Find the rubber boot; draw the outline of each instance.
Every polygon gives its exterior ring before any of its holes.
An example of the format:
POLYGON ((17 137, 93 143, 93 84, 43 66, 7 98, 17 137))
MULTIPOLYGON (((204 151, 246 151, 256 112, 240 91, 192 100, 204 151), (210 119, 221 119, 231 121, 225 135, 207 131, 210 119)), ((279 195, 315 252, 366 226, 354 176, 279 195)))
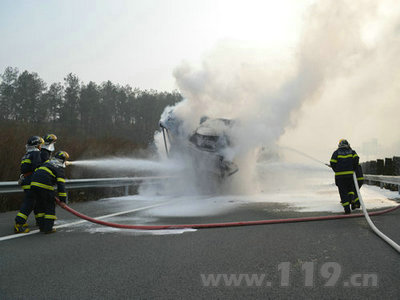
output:
POLYGON ((360 201, 358 200, 355 201, 355 206, 356 208, 360 208, 361 206, 360 205, 360 201))
POLYGON ((348 205, 344 207, 344 210, 345 214, 351 214, 350 206, 348 205))
POLYGON ((15 223, 14 228, 14 233, 18 234, 19 233, 28 233, 30 231, 28 227, 28 224, 24 223, 25 224, 21 224, 15 223))
POLYGON ((56 231, 56 229, 54 228, 48 231, 40 231, 43 232, 45 234, 49 234, 57 232, 56 231))
POLYGON ((43 217, 37 217, 36 220, 36 226, 40 228, 43 228, 43 220, 44 222, 43 217))

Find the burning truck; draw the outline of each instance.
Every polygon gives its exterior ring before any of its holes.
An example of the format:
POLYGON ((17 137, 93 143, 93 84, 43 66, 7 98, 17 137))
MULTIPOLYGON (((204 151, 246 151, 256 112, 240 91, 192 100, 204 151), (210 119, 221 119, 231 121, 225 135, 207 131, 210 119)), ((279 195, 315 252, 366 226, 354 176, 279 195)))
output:
POLYGON ((221 182, 236 173, 239 169, 231 156, 232 142, 231 138, 232 128, 234 121, 222 118, 214 118, 202 117, 199 122, 198 127, 192 132, 188 134, 183 127, 183 121, 176 117, 171 110, 167 116, 161 120, 159 124, 163 134, 165 150, 168 156, 183 156, 188 157, 192 164, 193 170, 198 178, 207 178, 221 182))

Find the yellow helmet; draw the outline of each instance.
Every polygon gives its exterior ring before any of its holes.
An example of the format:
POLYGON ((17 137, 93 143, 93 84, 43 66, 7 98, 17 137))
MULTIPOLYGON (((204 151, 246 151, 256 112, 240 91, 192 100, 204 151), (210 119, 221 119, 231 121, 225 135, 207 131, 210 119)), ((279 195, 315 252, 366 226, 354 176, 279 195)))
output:
POLYGON ((56 142, 57 138, 55 134, 47 134, 44 138, 44 142, 47 144, 53 143, 56 142))
POLYGON ((58 151, 55 155, 54 157, 63 161, 64 162, 69 159, 69 154, 67 152, 63 151, 58 151))
POLYGON ((350 147, 350 146, 349 142, 345 139, 340 139, 339 142, 338 147, 341 148, 346 148, 350 147))
POLYGON ((27 144, 27 146, 34 146, 36 147, 41 145, 44 144, 44 139, 39 136, 32 136, 28 139, 27 144))

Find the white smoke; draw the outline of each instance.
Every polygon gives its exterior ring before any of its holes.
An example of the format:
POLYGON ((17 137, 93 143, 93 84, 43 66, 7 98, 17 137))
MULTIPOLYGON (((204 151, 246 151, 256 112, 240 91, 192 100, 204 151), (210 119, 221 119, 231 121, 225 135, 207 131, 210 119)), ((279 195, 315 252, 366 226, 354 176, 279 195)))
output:
MULTIPOLYGON (((330 155, 328 149, 333 150, 340 138, 347 138, 353 147, 362 154, 369 152, 363 145, 369 144, 376 138, 379 145, 387 145, 378 149, 370 159, 399 155, 399 135, 391 134, 400 124, 399 114, 400 108, 399 94, 400 58, 398 54, 400 50, 400 6, 394 1, 363 1, 362 3, 353 1, 319 1, 310 12, 305 24, 299 55, 303 74, 316 67, 320 70, 318 77, 314 82, 320 81, 319 91, 312 100, 309 96, 304 102, 297 116, 297 127, 287 128, 286 134, 281 137, 282 144, 288 144, 317 156, 321 159, 328 159, 330 155)), ((361 160, 369 159, 361 154, 361 160)))
MULTIPOLYGON (((400 26, 399 17, 400 7, 391 1, 333 1, 316 1, 305 16, 299 43, 289 56, 277 56, 275 50, 265 48, 243 47, 240 41, 222 41, 206 54, 198 67, 185 63, 177 67, 174 73, 180 91, 186 100, 173 108, 176 114, 183 122, 186 134, 194 130, 203 115, 215 118, 228 118, 238 121, 233 133, 234 144, 233 151, 240 169, 235 178, 239 190, 254 189, 255 175, 256 152, 261 146, 271 150, 279 143, 302 151, 321 160, 328 160, 340 138, 347 138, 354 147, 375 138, 384 143, 398 142, 400 137, 390 133, 400 127, 400 103, 398 99, 400 83, 400 26)), ((281 51, 286 54, 291 52, 281 51)))

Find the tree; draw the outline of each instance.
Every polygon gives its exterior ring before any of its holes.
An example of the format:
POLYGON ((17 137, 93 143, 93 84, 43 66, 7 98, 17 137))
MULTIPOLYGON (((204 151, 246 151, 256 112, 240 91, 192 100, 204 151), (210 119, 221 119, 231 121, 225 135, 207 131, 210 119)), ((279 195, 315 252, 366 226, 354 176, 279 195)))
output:
POLYGON ((86 134, 92 134, 96 133, 96 131, 101 122, 97 115, 96 117, 96 112, 99 108, 100 102, 100 94, 98 86, 94 82, 90 81, 87 85, 83 85, 81 89, 79 107, 80 111, 81 121, 82 128, 86 134))
POLYGON ((60 118, 63 123, 68 125, 69 129, 77 129, 79 121, 79 105, 80 89, 79 78, 71 73, 64 79, 65 85, 65 89, 64 100, 63 105, 60 112, 60 118))
POLYGON ((122 129, 127 123, 126 119, 128 118, 127 113, 129 111, 128 102, 129 88, 119 87, 117 87, 115 102, 115 127, 118 129, 122 129))
POLYGON ((16 118, 17 120, 29 122, 39 122, 44 115, 40 112, 45 108, 41 104, 42 95, 46 88, 46 85, 42 79, 40 79, 37 73, 30 73, 27 71, 25 71, 19 75, 16 82, 15 95, 15 102, 14 100, 16 118))
POLYGON ((111 129, 115 123, 116 115, 116 108, 115 103, 117 96, 117 87, 110 81, 102 83, 100 93, 101 91, 101 108, 100 115, 103 121, 103 131, 109 133, 111 129))
POLYGON ((4 73, 0 75, 1 80, 0 87, 0 103, 1 111, 0 120, 11 120, 15 119, 15 108, 14 104, 15 98, 16 83, 18 76, 19 72, 17 68, 7 67, 4 72, 4 73))
POLYGON ((83 136, 91 135, 97 138, 102 138, 112 136, 118 139, 128 139, 142 145, 149 143, 152 139, 154 131, 158 129, 158 122, 162 112, 166 106, 174 104, 182 99, 181 95, 177 92, 170 93, 153 90, 141 90, 137 88, 133 89, 128 85, 124 86, 117 85, 108 80, 100 85, 91 81, 87 84, 80 83, 79 78, 71 73, 64 78, 64 83, 54 83, 47 89, 46 85, 37 73, 25 71, 20 74, 18 69, 9 67, 0 76, 0 103, 1 107, 0 121, 18 121, 23 126, 32 127, 30 123, 51 123, 51 128, 55 128, 56 123, 61 128, 83 136))
POLYGON ((42 104, 46 103, 46 107, 44 110, 46 111, 47 121, 51 122, 55 122, 59 121, 60 117, 61 108, 63 103, 63 99, 64 87, 60 84, 62 83, 54 83, 49 87, 48 91, 43 94, 43 99, 42 104))

